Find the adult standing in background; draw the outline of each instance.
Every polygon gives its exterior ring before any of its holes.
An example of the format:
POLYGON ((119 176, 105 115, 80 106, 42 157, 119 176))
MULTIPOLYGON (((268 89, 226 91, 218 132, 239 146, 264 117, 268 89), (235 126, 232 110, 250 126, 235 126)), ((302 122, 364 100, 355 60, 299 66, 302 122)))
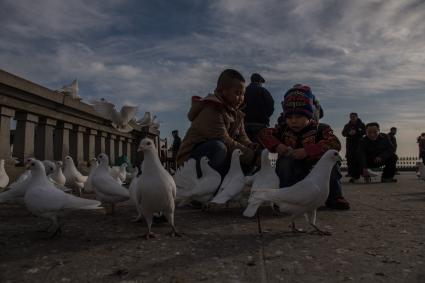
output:
POLYGON ((181 143, 181 138, 179 136, 178 130, 173 130, 172 133, 173 138, 172 151, 172 158, 175 163, 176 160, 178 151, 180 147, 181 143))
POLYGON ((265 82, 264 78, 258 73, 253 73, 251 76, 251 82, 246 89, 245 94, 245 106, 243 110, 245 114, 244 122, 245 128, 246 133, 251 141, 257 142, 257 135, 259 131, 269 126, 270 118, 274 111, 274 100, 273 98, 267 89, 262 86, 265 82))
POLYGON ((417 138, 417 142, 419 147, 419 157, 423 159, 422 160, 423 164, 425 164, 425 133, 421 133, 421 135, 417 138))
POLYGON ((351 177, 350 182, 354 183, 355 181, 359 179, 361 174, 361 170, 357 154, 357 150, 360 140, 364 136, 365 132, 365 126, 361 119, 358 116, 358 114, 353 112, 349 114, 350 119, 348 123, 344 127, 342 133, 343 136, 346 137, 346 154, 348 171, 348 175, 351 177))
POLYGON ((395 127, 391 127, 390 129, 390 133, 389 131, 388 136, 390 140, 394 147, 396 153, 397 147, 397 141, 395 136, 397 132, 397 128, 395 127))

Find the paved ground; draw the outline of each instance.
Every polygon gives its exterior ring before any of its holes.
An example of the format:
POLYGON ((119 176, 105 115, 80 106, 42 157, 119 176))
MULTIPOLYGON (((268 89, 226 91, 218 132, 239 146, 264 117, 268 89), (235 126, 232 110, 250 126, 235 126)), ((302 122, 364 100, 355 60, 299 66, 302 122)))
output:
MULTIPOLYGON (((31 216, 24 208, 13 205, 0 205, 0 282, 318 282, 425 282, 425 182, 418 180, 414 173, 401 173, 396 184, 348 184, 344 178, 344 192, 352 207, 351 211, 337 211, 323 210, 318 212, 318 225, 332 233, 332 237, 289 233, 289 217, 273 216, 267 207, 262 208, 262 222, 266 233, 259 237, 255 219, 247 219, 241 216, 242 210, 236 206, 231 208, 217 207, 208 212, 186 208, 177 210, 176 225, 185 236, 173 239, 165 234, 170 230, 166 223, 155 225, 153 229, 158 238, 147 241, 139 236, 146 231, 143 223, 129 223, 135 214, 135 209, 126 203, 119 207, 115 216, 106 216, 100 211, 81 211, 73 212, 65 217, 66 222, 62 236, 51 240, 37 230, 47 225, 46 221, 31 216)), ((309 227, 300 219, 300 226, 309 227)))

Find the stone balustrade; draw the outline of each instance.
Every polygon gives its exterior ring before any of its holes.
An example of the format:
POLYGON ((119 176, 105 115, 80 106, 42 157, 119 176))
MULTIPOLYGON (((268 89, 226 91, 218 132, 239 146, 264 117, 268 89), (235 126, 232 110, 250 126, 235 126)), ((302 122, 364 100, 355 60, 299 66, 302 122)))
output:
POLYGON ((108 153, 112 165, 117 159, 125 153, 129 157, 132 163, 139 163, 141 157, 137 152, 137 146, 142 138, 149 137, 153 139, 158 147, 160 133, 147 127, 142 128, 132 122, 134 130, 129 133, 122 133, 113 128, 110 121, 96 112, 90 105, 14 75, 0 69, 0 159, 6 159, 12 156, 21 159, 32 157, 43 160, 61 160, 67 155, 72 156, 75 161, 80 163, 88 161, 102 152, 108 153), (13 147, 11 147, 11 126, 13 120, 17 121, 13 139, 13 147))

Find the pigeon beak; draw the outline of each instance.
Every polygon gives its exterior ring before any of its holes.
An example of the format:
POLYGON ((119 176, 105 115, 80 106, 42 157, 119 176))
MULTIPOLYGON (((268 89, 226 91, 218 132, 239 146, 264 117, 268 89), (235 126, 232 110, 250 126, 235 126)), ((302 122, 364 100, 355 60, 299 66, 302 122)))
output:
POLYGON ((143 151, 144 147, 143 146, 139 146, 139 149, 138 147, 137 152, 143 151))

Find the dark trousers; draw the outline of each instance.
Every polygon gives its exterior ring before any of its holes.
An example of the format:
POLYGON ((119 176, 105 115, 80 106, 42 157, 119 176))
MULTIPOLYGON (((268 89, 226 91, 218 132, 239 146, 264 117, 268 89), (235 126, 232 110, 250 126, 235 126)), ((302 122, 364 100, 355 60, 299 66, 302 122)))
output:
MULTIPOLYGON (((290 157, 282 157, 277 160, 276 167, 276 172, 279 177, 280 181, 280 187, 285 187, 290 186, 302 180, 308 175, 311 170, 311 165, 304 160, 297 160, 290 157)), ((330 185, 330 190, 328 198, 326 202, 327 204, 336 201, 336 199, 343 197, 342 193, 341 184, 340 180, 342 176, 339 165, 337 163, 333 168, 331 173, 329 187, 330 185)))
POLYGON ((377 168, 383 166, 384 166, 382 176, 382 178, 386 179, 390 179, 394 177, 396 170, 396 165, 398 158, 396 154, 393 154, 388 158, 379 163, 374 162, 374 160, 375 156, 373 159, 368 159, 367 162, 367 167, 370 168, 377 168))
POLYGON ((196 165, 198 178, 202 176, 200 165, 200 159, 205 155, 209 160, 209 165, 214 169, 219 172, 222 177, 224 176, 229 169, 230 165, 230 160, 227 148, 223 141, 218 139, 214 139, 200 144, 196 146, 190 155, 190 158, 194 158, 196 161, 196 165))
POLYGON ((258 123, 245 123, 245 131, 247 135, 252 142, 258 143, 257 134, 263 129, 267 127, 267 125, 258 123))
POLYGON ((421 159, 422 157, 422 162, 425 166, 425 151, 421 151, 420 154, 421 159))
POLYGON ((347 150, 346 159, 347 157, 347 165, 348 173, 351 177, 356 179, 360 178, 361 172, 361 170, 358 158, 356 153, 357 153, 355 149, 353 150, 347 150))

